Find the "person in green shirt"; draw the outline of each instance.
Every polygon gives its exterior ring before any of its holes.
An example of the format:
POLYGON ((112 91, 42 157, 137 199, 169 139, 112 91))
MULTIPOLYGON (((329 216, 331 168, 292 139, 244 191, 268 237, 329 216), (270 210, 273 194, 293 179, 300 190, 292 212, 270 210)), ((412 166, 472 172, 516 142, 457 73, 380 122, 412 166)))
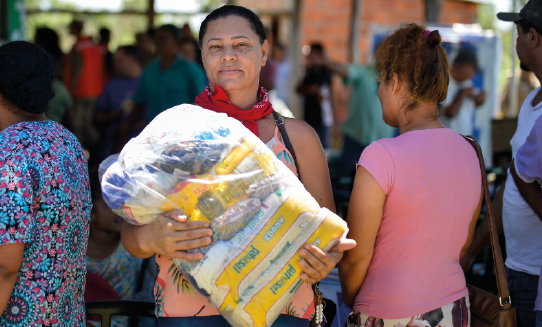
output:
POLYGON ((53 82, 52 87, 55 94, 54 98, 51 99, 49 109, 45 115, 51 120, 61 123, 63 122, 65 114, 73 105, 73 99, 64 85, 62 81, 55 79, 53 82))
POLYGON ((378 76, 372 66, 353 64, 346 65, 334 62, 324 59, 324 65, 332 72, 344 78, 345 84, 351 86, 349 101, 349 108, 347 118, 341 127, 341 131, 344 137, 344 144, 341 156, 339 171, 342 176, 354 176, 357 162, 364 149, 373 142, 385 138, 390 138, 394 136, 394 129, 386 124, 382 118, 382 109, 378 94, 379 83, 377 80, 378 76))
POLYGON ((178 47, 180 39, 178 29, 173 25, 164 25, 156 30, 154 38, 157 51, 159 58, 148 64, 143 73, 141 83, 133 98, 135 105, 133 116, 134 118, 148 123, 162 112, 172 107, 185 103, 193 103, 194 100, 206 86, 206 81, 204 71, 196 64, 182 58, 178 54, 178 47))

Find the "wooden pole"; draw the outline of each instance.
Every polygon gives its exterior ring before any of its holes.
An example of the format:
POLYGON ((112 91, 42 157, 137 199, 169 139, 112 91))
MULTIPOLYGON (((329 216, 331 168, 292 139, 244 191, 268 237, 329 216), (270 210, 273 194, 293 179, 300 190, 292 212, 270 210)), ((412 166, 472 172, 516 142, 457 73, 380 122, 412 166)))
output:
POLYGON ((301 65, 301 22, 302 0, 293 0, 293 8, 292 23, 290 33, 290 42, 288 48, 290 63, 289 88, 290 89, 289 104, 288 105, 294 116, 299 119, 303 119, 303 113, 300 99, 295 90, 299 77, 297 73, 301 65))
POLYGON ((155 10, 155 0, 149 0, 147 15, 148 15, 148 28, 154 28, 155 10))
POLYGON ((425 19, 427 23, 438 23, 442 5, 442 0, 425 0, 425 19))
POLYGON ((349 57, 348 59, 350 63, 357 63, 359 60, 359 33, 361 17, 360 16, 360 8, 363 0, 352 0, 352 15, 350 25, 349 51, 349 57))
POLYGON ((7 10, 8 12, 8 5, 7 1, 0 1, 0 44, 2 44, 2 41, 7 41, 9 36, 9 31, 8 33, 9 28, 8 19, 9 16, 7 10))
MULTIPOLYGON (((513 45, 509 48, 512 55, 512 76, 510 82, 509 93, 508 113, 509 117, 517 117, 518 108, 518 79, 517 72, 518 60, 516 52, 516 39, 517 35, 516 32, 516 28, 512 28, 510 33, 512 33, 512 39, 513 45)), ((519 5, 518 0, 513 0, 512 7, 513 5, 513 12, 519 12, 519 5)))

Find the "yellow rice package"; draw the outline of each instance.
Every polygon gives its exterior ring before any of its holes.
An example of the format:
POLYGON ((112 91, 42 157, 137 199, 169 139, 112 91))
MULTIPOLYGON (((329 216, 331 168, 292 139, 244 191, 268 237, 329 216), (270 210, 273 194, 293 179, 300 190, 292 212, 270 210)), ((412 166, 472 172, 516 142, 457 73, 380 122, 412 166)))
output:
POLYGON ((128 143, 119 155, 107 159, 100 167, 103 198, 113 211, 130 223, 140 225, 151 223, 159 214, 178 209, 182 210, 190 219, 209 221, 214 234, 212 244, 193 251, 204 252, 204 258, 197 261, 173 260, 183 274, 233 326, 270 326, 280 314, 302 283, 299 251, 307 242, 327 251, 347 234, 346 222, 330 211, 320 207, 295 176, 273 153, 270 149, 237 120, 193 105, 180 105, 159 115, 135 138, 128 143))

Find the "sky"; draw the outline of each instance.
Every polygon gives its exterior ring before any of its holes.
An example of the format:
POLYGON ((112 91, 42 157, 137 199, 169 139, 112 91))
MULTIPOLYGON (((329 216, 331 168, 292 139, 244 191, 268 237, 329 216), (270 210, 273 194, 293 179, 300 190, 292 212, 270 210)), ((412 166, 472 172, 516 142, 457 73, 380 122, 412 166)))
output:
MULTIPOLYGON (((495 6, 497 12, 509 12, 513 11, 512 8, 513 4, 513 0, 492 0, 488 2, 492 2, 495 6)), ((495 19, 496 23, 496 26, 500 29, 509 29, 515 26, 514 25, 514 24, 503 22, 497 19, 495 19)))

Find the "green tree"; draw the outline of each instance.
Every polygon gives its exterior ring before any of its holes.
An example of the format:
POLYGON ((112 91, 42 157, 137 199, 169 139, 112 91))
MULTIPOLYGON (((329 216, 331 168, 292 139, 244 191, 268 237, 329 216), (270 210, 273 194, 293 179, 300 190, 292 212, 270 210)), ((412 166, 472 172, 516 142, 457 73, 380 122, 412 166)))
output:
POLYGON ((495 30, 497 29, 495 24, 496 12, 494 5, 487 4, 483 4, 478 6, 478 15, 477 19, 482 28, 486 30, 486 29, 495 30))
MULTIPOLYGON (((514 49, 513 42, 514 38, 516 37, 514 28, 512 23, 509 24, 511 28, 504 30, 497 28, 495 23, 496 19, 496 11, 494 5, 480 5, 478 12, 478 22, 483 28, 492 30, 501 35, 502 49, 502 64, 499 79, 499 90, 503 90, 507 80, 512 72, 513 58, 516 54, 512 50, 514 49)), ((521 8, 528 0, 519 0, 518 6, 521 8)))
MULTIPOLYGON (((98 14, 86 15, 82 13, 73 14, 63 13, 44 12, 42 13, 35 13, 27 16, 27 29, 26 36, 28 40, 33 40, 36 28, 41 27, 48 27, 54 29, 59 35, 61 42, 61 47, 64 52, 69 52, 75 40, 73 36, 69 35, 69 30, 68 26, 73 19, 77 19, 85 22, 84 33, 93 37, 98 41, 99 37, 98 33, 100 28, 105 27, 111 30, 111 37, 110 50, 114 50, 119 46, 135 43, 135 34, 147 30, 147 17, 144 15, 128 15, 98 14)), ((47 8, 76 10, 74 4, 69 0, 25 0, 25 4, 28 9, 39 10, 41 5, 45 4, 47 8)), ((131 10, 145 12, 148 7, 148 0, 123 0, 121 10, 131 10)), ((179 26, 189 21, 190 15, 164 17, 164 15, 157 14, 155 18, 155 26, 161 25, 164 19, 179 26)), ((206 12, 210 11, 231 0, 199 0, 201 11, 206 12)))
MULTIPOLYGON (((110 28, 112 36, 110 46, 110 50, 114 50, 120 45, 125 45, 135 43, 135 34, 147 30, 147 20, 145 16, 141 15, 127 15, 95 14, 91 15, 47 12, 31 14, 27 16, 27 39, 31 41, 34 37, 36 28, 43 27, 48 27, 55 30, 59 35, 61 42, 61 47, 64 52, 69 52, 75 40, 69 33, 69 25, 71 21, 75 19, 82 20, 85 24, 84 33, 93 37, 98 41, 99 37, 99 29, 103 27, 110 28)), ((122 9, 127 9, 145 11, 148 0, 124 0, 122 9)), ((75 6, 71 3, 65 0, 49 0, 48 7, 58 9, 63 9, 76 10, 75 6)), ((25 0, 25 4, 28 9, 40 9, 41 0, 25 0)))
POLYGON ((122 5, 123 9, 128 9, 132 10, 145 11, 148 9, 148 5, 149 1, 147 0, 124 0, 122 5))

